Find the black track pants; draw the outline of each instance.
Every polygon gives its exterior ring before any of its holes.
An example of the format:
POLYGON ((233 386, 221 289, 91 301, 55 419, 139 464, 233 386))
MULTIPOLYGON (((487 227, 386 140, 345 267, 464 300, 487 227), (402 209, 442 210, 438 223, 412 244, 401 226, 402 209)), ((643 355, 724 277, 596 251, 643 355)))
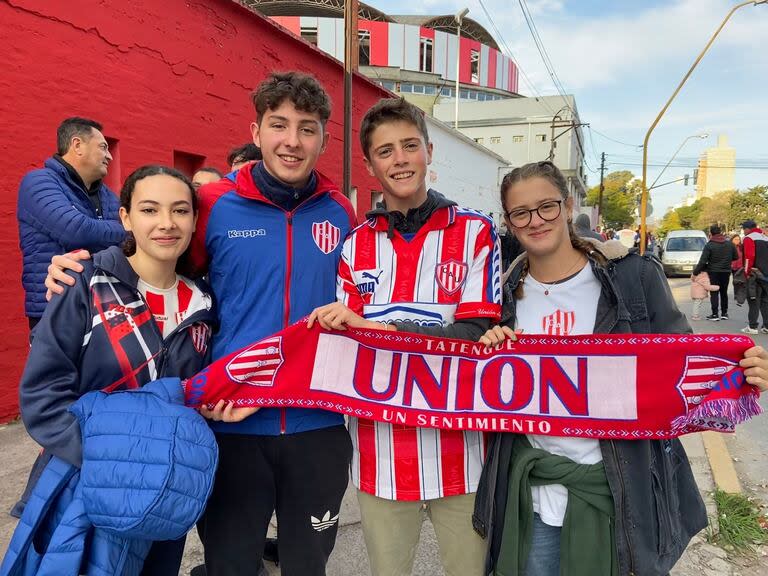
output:
POLYGON ((204 546, 207 576, 257 576, 260 567, 269 520, 274 509, 277 515, 279 530, 278 540, 281 574, 285 576, 324 576, 326 563, 335 544, 340 506, 348 482, 352 448, 348 432, 343 425, 283 436, 258 436, 235 434, 217 434, 219 449, 219 463, 214 488, 198 530, 204 546))

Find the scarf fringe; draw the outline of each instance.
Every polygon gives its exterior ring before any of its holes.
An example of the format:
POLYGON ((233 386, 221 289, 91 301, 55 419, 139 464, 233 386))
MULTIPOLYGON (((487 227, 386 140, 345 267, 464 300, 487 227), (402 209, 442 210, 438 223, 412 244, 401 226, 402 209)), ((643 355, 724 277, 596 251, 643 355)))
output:
POLYGON ((724 398, 702 402, 699 406, 682 416, 675 418, 672 422, 672 431, 679 432, 687 428, 708 429, 719 431, 732 431, 736 425, 742 423, 764 412, 758 401, 759 394, 748 392, 737 398, 724 398))

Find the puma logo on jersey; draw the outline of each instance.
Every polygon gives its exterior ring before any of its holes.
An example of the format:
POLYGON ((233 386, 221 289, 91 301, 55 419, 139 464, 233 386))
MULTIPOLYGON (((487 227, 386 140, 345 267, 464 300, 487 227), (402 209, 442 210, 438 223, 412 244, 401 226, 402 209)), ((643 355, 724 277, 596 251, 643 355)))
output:
POLYGON ((315 516, 311 516, 311 522, 312 526, 316 531, 320 532, 329 528, 333 526, 338 520, 338 514, 332 517, 331 518, 330 511, 327 511, 321 519, 316 518, 315 516))
POLYGON ((369 294, 374 292, 379 283, 379 281, 383 273, 383 270, 379 270, 377 275, 367 271, 361 273, 361 278, 368 281, 361 282, 356 285, 359 293, 361 294, 369 294))

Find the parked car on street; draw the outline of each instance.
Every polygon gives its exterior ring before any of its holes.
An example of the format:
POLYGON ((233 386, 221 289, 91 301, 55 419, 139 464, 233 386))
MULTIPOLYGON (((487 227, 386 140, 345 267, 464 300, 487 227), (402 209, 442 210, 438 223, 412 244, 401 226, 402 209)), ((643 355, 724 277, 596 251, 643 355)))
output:
POLYGON ((660 250, 660 257, 666 277, 682 275, 686 276, 690 275, 700 258, 703 250, 708 240, 706 234, 700 230, 673 230, 666 235, 660 250))

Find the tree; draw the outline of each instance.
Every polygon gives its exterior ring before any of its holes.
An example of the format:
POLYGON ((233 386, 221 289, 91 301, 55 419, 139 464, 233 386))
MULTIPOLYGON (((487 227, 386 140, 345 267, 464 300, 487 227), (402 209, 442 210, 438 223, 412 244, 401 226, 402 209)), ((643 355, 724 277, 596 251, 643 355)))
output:
POLYGON ((734 195, 730 208, 729 221, 733 223, 731 230, 737 229, 742 221, 749 219, 753 219, 759 224, 768 225, 768 186, 763 185, 752 187, 745 191, 734 195))
POLYGON ((657 236, 664 237, 669 231, 683 228, 677 210, 669 210, 666 214, 657 228, 657 236))
POLYGON ((698 202, 700 209, 697 217, 694 223, 694 227, 705 230, 709 228, 712 224, 719 224, 723 230, 732 230, 739 224, 733 221, 731 206, 738 192, 734 190, 719 193, 710 198, 701 198, 698 202))
MULTIPOLYGON (((601 217, 606 227, 610 228, 619 229, 632 225, 635 219, 634 214, 637 206, 639 189, 634 176, 631 171, 617 171, 608 174, 604 180, 604 188, 601 217)), ((587 190, 586 203, 589 207, 597 205, 599 197, 599 184, 587 190)))

